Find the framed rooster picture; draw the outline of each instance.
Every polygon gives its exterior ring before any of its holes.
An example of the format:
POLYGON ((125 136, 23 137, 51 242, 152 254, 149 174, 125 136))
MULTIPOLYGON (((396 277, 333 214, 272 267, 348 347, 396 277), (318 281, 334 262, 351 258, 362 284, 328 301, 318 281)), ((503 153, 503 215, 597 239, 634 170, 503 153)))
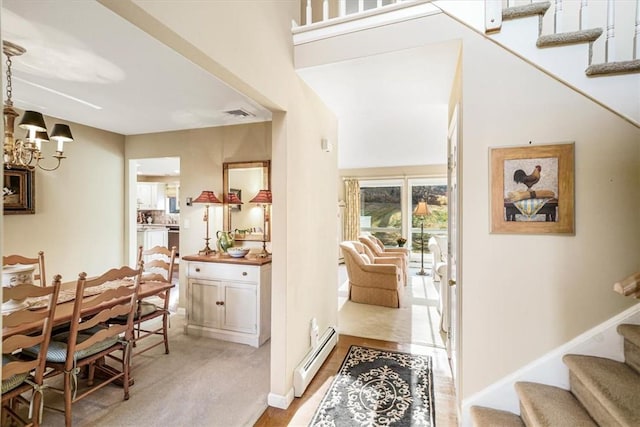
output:
POLYGON ((491 233, 536 234, 575 234, 574 225, 574 143, 559 143, 510 147, 490 148, 491 194, 491 233))

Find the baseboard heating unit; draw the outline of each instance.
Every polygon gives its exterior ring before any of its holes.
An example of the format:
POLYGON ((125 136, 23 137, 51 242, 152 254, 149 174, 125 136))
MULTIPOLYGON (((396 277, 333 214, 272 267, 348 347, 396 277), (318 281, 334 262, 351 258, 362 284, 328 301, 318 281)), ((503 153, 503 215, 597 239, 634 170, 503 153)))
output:
POLYGON ((337 343, 338 335, 333 327, 329 327, 319 340, 317 347, 313 348, 304 358, 295 370, 293 383, 294 387, 294 397, 301 397, 309 384, 324 362, 331 351, 337 343))

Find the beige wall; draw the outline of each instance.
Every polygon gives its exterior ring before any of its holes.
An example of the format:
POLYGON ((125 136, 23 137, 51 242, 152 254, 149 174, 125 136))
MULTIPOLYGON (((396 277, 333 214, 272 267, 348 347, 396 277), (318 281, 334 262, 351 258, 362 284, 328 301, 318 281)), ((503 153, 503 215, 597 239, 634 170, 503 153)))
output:
MULTIPOLYGON (((123 211, 124 165, 123 161, 124 136, 57 119, 45 117, 49 128, 55 123, 67 123, 71 128, 75 141, 64 145, 66 158, 58 170, 49 172, 37 170, 35 174, 36 210, 35 215, 4 215, 2 232, 3 255, 16 253, 33 257, 42 249, 45 253, 47 281, 51 282, 53 275, 61 274, 64 281, 75 281, 82 270, 90 275, 97 275, 111 268, 126 263, 124 256, 123 211)), ((44 162, 45 168, 53 165, 48 162, 44 162)))
MULTIPOLYGON (((299 78, 292 67, 291 20, 300 18, 298 1, 278 2, 251 1, 233 2, 190 2, 187 9, 181 1, 100 1, 204 68, 273 111, 272 145, 273 233, 273 274, 271 368, 271 399, 282 402, 291 397, 293 370, 310 348, 309 329, 311 317, 316 317, 321 330, 336 323, 337 315, 337 218, 335 178, 337 174, 337 152, 325 153, 320 150, 321 137, 337 142, 337 125, 333 116, 299 78)), ((180 188, 186 195, 199 189, 180 188)))
POLYGON ((462 365, 463 373, 463 396, 468 396, 625 309, 635 302, 611 291, 614 281, 640 270, 640 130, 477 35, 463 30, 463 53, 462 187, 463 278, 461 287, 463 295, 462 365), (489 148, 530 144, 575 141, 575 235, 493 235, 489 233, 489 148))
MULTIPOLYGON (((194 254, 204 247, 204 240, 206 229, 203 219, 204 206, 196 204, 190 207, 186 205, 186 197, 196 198, 204 190, 213 190, 222 201, 222 162, 235 161, 269 160, 271 156, 271 122, 251 124, 128 136, 125 147, 125 160, 156 157, 180 157, 180 227, 180 256, 194 254)), ((210 206, 210 246, 215 248, 215 233, 223 228, 223 206, 210 206)), ((180 292, 179 305, 185 308, 185 292, 180 292)), ((185 269, 180 269, 180 283, 185 284, 185 269)), ((135 227, 135 214, 130 222, 135 227)), ((135 181, 135 177, 127 174, 127 178, 135 181)), ((136 207, 128 206, 128 210, 136 207)), ((127 245, 131 244, 128 239, 127 245)))

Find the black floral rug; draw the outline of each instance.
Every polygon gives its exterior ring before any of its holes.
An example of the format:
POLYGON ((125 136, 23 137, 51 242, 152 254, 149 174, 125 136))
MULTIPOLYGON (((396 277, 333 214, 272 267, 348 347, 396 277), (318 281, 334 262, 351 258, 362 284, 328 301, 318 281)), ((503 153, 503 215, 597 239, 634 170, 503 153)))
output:
POLYGON ((310 426, 430 426, 435 426, 432 363, 431 357, 357 346, 353 345, 350 349, 335 379, 324 397, 311 422, 310 426))

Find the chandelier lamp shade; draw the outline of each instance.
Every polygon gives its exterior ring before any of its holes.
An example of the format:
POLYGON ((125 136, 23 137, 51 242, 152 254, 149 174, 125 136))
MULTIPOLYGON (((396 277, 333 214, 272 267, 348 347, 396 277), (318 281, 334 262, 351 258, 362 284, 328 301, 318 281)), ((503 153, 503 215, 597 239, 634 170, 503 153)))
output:
POLYGON ((209 241, 210 241, 209 232, 209 206, 212 204, 222 204, 222 202, 218 199, 213 191, 206 190, 201 192, 201 194, 191 203, 198 203, 205 204, 205 211, 204 215, 203 220, 206 224, 206 228, 205 247, 201 250, 199 252, 200 255, 208 255, 214 252, 214 250, 210 248, 209 241))
POLYGON ((73 138, 69 126, 64 124, 55 124, 49 136, 43 115, 37 111, 25 110, 18 127, 27 131, 24 139, 16 139, 14 136, 15 122, 19 115, 13 107, 12 94, 12 57, 23 55, 27 51, 22 47, 3 39, 3 51, 7 58, 6 87, 6 97, 3 110, 4 128, 3 157, 6 168, 18 167, 32 170, 37 167, 43 170, 51 171, 58 169, 64 156, 64 143, 72 142, 73 138), (57 142, 56 152, 52 156, 56 161, 53 167, 47 168, 40 163, 45 157, 43 153, 43 143, 48 144, 51 140, 57 142))
POLYGON ((240 199, 236 193, 231 192, 227 194, 227 204, 232 205, 240 205, 244 203, 240 200, 240 199))
POLYGON ((415 274, 423 276, 427 275, 424 269, 424 222, 426 217, 430 215, 430 212, 427 205, 425 201, 420 201, 416 207, 413 213, 416 216, 420 217, 421 221, 421 267, 420 271, 415 274))
POLYGON ((266 249, 267 231, 266 224, 269 219, 268 208, 272 203, 272 194, 270 190, 262 189, 257 193, 255 197, 250 200, 250 204, 251 203, 262 205, 263 209, 263 248, 260 254, 261 257, 265 257, 269 255, 269 253, 266 249))

